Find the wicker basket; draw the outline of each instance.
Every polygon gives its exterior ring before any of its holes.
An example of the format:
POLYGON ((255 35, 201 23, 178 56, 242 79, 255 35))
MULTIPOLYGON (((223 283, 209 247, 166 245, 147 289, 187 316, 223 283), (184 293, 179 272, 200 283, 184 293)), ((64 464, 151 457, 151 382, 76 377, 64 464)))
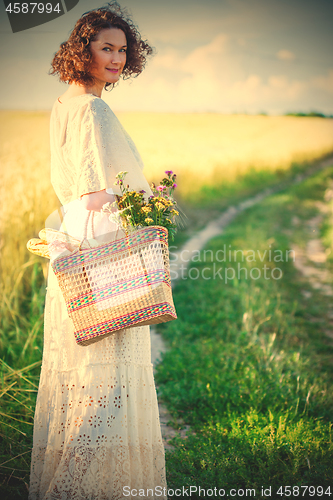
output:
POLYGON ((64 257, 59 257, 50 262, 57 278, 65 300, 69 316, 73 322, 76 341, 79 345, 87 345, 100 340, 120 330, 135 326, 155 324, 172 320, 177 318, 172 296, 169 262, 168 241, 168 230, 159 226, 151 226, 134 231, 124 238, 87 249, 79 249, 64 257))

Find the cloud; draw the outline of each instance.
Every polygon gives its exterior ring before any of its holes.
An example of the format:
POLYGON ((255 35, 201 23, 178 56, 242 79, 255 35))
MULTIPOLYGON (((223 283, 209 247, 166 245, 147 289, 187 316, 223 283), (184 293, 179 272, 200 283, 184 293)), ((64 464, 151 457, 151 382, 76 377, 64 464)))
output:
POLYGON ((173 48, 167 48, 163 53, 156 56, 152 62, 152 66, 155 68, 162 68, 177 71, 178 74, 197 75, 201 78, 206 77, 208 72, 210 76, 215 74, 223 64, 229 63, 228 48, 229 37, 227 35, 220 33, 209 43, 195 48, 186 55, 182 55, 180 51, 173 48))
POLYGON ((162 68, 171 69, 179 68, 181 64, 181 58, 178 51, 174 49, 170 48, 168 50, 161 54, 156 55, 152 63, 152 65, 158 68, 162 68))
POLYGON ((274 98, 274 95, 279 95, 280 99, 283 95, 286 101, 295 99, 299 98, 306 89, 306 83, 298 80, 291 80, 285 75, 273 75, 268 78, 268 85, 270 89, 270 99, 274 98))
POLYGON ((295 59, 295 57, 296 57, 294 53, 288 50, 281 50, 277 52, 276 57, 281 60, 291 61, 295 59))
POLYGON ((328 93, 333 94, 333 68, 331 71, 330 69, 328 76, 318 76, 313 78, 311 82, 311 83, 314 88, 322 90, 328 93))
POLYGON ((318 95, 318 86, 326 88, 333 77, 333 70, 328 78, 320 77, 313 80, 307 80, 293 79, 285 75, 271 75, 265 81, 257 74, 250 75, 244 80, 235 82, 230 89, 226 89, 229 100, 236 106, 241 105, 250 112, 259 111, 260 108, 279 113, 284 112, 291 108, 295 109, 304 110, 321 106, 328 106, 330 100, 325 97, 324 93, 318 95))
POLYGON ((227 45, 229 38, 227 35, 220 33, 210 43, 196 48, 185 58, 182 65, 182 69, 194 75, 199 74, 201 75, 208 70, 214 73, 218 68, 222 58, 227 52, 227 45))

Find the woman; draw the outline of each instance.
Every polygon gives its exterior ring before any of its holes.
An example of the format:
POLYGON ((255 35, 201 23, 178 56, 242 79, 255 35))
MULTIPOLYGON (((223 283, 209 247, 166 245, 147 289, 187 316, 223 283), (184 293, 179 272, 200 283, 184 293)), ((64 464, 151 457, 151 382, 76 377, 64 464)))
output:
MULTIPOLYGON (((55 276, 50 266, 45 309, 44 342, 43 359, 36 407, 29 495, 29 500, 56 500, 106 500, 137 497, 140 489, 150 498, 166 498, 162 489, 166 487, 164 455, 150 353, 150 335, 148 326, 123 330, 90 346, 82 347, 75 343, 73 328, 55 276)), ((51 116, 51 180, 57 195, 64 207, 64 218, 60 229, 82 239, 88 214, 92 211, 95 237, 108 234, 116 229, 101 210, 104 203, 114 201, 114 193, 121 194, 114 184, 119 171, 129 171, 125 179, 134 190, 146 190, 146 197, 152 193, 142 173, 142 163, 135 146, 105 102, 101 98, 102 90, 117 83, 121 74, 124 78, 138 75, 143 70, 147 56, 152 52, 151 47, 143 41, 135 27, 117 3, 113 2, 106 7, 85 13, 77 22, 67 42, 63 43, 52 61, 52 74, 58 74, 61 81, 69 82, 69 89, 55 101, 51 116)))

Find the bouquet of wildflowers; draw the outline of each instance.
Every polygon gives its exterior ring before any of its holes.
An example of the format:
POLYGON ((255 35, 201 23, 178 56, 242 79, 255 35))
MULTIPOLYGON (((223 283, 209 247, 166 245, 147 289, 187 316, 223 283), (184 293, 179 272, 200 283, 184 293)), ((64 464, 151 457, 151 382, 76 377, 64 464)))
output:
POLYGON ((145 191, 137 192, 129 189, 129 184, 125 185, 124 178, 128 172, 119 172, 116 177, 115 185, 119 185, 122 193, 121 196, 116 195, 117 201, 103 205, 102 211, 109 213, 109 219, 114 222, 123 229, 126 233, 138 228, 155 225, 164 227, 168 230, 170 238, 173 240, 177 230, 176 217, 179 217, 179 212, 176 208, 176 202, 173 197, 173 192, 177 186, 175 182, 176 175, 170 170, 165 172, 166 175, 157 187, 152 183, 152 189, 153 195, 146 201, 144 197, 145 191), (113 208, 117 208, 116 212, 113 208))

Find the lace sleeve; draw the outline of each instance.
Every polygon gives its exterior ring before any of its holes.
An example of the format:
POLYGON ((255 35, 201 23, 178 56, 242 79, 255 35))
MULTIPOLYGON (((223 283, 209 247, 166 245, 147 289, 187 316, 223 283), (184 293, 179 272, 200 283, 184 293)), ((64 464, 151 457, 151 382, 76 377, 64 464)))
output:
POLYGON ((116 172, 114 171, 107 176, 107 169, 112 169, 112 167, 108 153, 108 133, 110 133, 110 124, 106 113, 102 111, 96 102, 92 101, 87 104, 82 112, 79 137, 77 165, 77 198, 84 194, 99 191, 107 188, 111 188, 107 181, 107 177, 113 177, 115 181, 116 172))
POLYGON ((139 161, 140 157, 132 141, 128 137, 119 121, 106 103, 101 99, 95 98, 88 101, 81 111, 78 151, 77 188, 77 198, 84 194, 111 188, 115 194, 121 194, 119 187, 114 185, 117 173, 124 170, 128 172, 126 179, 132 190, 145 190, 148 196, 152 193, 142 171, 142 166, 139 161))

